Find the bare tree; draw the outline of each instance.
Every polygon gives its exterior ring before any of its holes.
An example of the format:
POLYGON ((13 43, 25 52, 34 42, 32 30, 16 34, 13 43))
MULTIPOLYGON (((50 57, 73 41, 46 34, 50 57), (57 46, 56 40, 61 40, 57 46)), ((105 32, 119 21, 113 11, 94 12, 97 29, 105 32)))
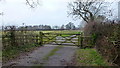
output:
POLYGON ((108 2, 106 5, 106 2, 93 0, 85 0, 87 1, 80 0, 76 0, 76 1, 69 3, 68 7, 69 9, 69 10, 68 14, 71 15, 76 18, 81 18, 88 23, 91 21, 94 21, 97 16, 101 14, 110 13, 110 11, 108 12, 107 10, 107 13, 105 8, 109 6, 108 2))
POLYGON ((75 27, 74 23, 70 22, 66 25, 66 29, 75 29, 75 27))
POLYGON ((61 29, 65 29, 65 25, 63 25, 59 28, 61 29))

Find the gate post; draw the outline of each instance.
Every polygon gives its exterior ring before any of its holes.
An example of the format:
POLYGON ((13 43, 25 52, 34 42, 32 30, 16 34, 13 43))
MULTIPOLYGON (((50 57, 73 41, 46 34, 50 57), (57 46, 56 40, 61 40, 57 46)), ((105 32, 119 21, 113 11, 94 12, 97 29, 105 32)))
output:
POLYGON ((44 33, 40 32, 39 33, 40 37, 39 35, 40 39, 39 41, 41 42, 39 43, 42 47, 43 43, 43 34, 44 33))
POLYGON ((83 48, 83 33, 81 33, 80 36, 80 47, 83 48))
POLYGON ((38 39, 39 35, 36 35, 35 38, 36 41, 35 42, 38 46, 39 43, 39 37, 38 39))
POLYGON ((78 47, 80 47, 80 33, 78 36, 78 47))

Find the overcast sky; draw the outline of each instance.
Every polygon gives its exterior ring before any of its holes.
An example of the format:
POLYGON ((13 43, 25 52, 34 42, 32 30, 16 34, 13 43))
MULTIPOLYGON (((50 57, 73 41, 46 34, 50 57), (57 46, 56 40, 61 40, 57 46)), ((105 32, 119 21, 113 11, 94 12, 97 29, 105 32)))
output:
POLYGON ((59 26, 63 24, 67 24, 68 22, 72 22, 76 25, 79 25, 81 20, 74 21, 71 17, 66 17, 69 15, 67 14, 68 8, 67 9, 68 2, 72 1, 74 0, 41 0, 40 2, 40 6, 35 7, 37 8, 32 9, 24 3, 26 3, 26 1, 24 0, 2 0, 4 1, 0 2, 0 12, 4 12, 3 18, 1 15, 0 18, 1 19, 0 22, 5 23, 2 25, 22 25, 22 23, 25 23, 27 25, 38 25, 42 24, 47 25, 57 25, 59 26))

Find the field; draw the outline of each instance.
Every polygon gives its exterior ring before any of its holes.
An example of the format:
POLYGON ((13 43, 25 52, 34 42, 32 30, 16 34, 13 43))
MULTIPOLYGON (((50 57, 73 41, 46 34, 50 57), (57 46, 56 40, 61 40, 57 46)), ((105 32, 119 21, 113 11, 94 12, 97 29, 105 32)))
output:
POLYGON ((44 33, 54 33, 52 32, 57 33, 78 33, 82 31, 78 30, 61 30, 59 31, 41 31, 44 33))
MULTIPOLYGON (((38 34, 40 33, 38 32, 49 33, 55 33, 66 34, 66 33, 71 34, 78 34, 83 31, 77 30, 61 30, 55 31, 57 30, 53 30, 51 31, 32 31, 33 32, 33 33, 38 34)), ((30 31, 27 32, 31 32, 31 31, 30 31)))

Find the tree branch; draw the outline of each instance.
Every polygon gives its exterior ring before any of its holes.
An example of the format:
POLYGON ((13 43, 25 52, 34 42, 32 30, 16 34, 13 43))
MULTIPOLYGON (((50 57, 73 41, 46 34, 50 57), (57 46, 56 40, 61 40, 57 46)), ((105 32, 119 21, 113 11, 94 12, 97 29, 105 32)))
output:
POLYGON ((100 8, 103 3, 101 2, 99 5, 99 6, 94 14, 94 16, 97 14, 100 8))
POLYGON ((29 0, 26 0, 26 5, 27 3, 30 7, 34 8, 34 6, 30 4, 29 0))

